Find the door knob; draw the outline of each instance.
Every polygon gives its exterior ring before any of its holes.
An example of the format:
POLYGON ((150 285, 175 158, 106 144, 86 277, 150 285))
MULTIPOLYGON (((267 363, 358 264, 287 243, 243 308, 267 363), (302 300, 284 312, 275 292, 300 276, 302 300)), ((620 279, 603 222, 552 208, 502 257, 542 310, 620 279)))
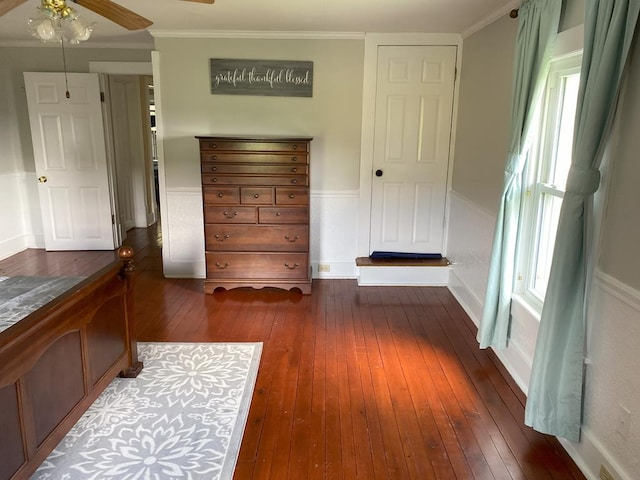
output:
POLYGON ((39 183, 46 183, 48 179, 47 178, 46 176, 40 176, 38 179, 39 183))
POLYGON ((377 169, 379 170, 376 170, 375 174, 377 177, 381 177, 383 175, 383 171, 381 169, 377 169))

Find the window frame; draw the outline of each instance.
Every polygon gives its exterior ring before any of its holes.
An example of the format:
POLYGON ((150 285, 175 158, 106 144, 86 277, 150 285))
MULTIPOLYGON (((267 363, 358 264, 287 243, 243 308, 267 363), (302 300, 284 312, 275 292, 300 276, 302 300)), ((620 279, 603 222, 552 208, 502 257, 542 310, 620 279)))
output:
POLYGON ((540 247, 543 197, 547 196, 563 199, 564 189, 545 180, 551 177, 551 170, 555 165, 555 154, 560 136, 559 131, 561 120, 560 114, 564 97, 563 78, 572 75, 580 73, 582 53, 581 49, 568 55, 559 56, 552 59, 546 85, 530 138, 530 146, 527 156, 527 164, 523 173, 522 210, 518 238, 516 274, 514 293, 539 315, 542 310, 544 296, 535 288, 536 281, 535 274, 538 262, 538 251, 540 247))

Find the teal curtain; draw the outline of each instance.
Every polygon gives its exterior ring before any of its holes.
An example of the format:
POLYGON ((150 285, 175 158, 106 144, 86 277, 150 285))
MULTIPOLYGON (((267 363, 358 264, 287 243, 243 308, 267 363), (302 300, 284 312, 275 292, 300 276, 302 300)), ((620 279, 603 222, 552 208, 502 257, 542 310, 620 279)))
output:
POLYGON ((623 73, 636 27, 640 6, 640 0, 588 0, 585 4, 585 38, 574 136, 572 161, 560 216, 551 270, 536 346, 525 414, 525 423, 541 432, 563 437, 573 441, 579 441, 582 415, 583 367, 586 309, 584 305, 588 266, 589 219, 593 194, 597 191, 600 179, 599 168, 615 111, 623 73))
POLYGON ((520 6, 518 16, 519 22, 517 35, 513 83, 510 135, 503 190, 496 223, 483 314, 478 333, 480 348, 494 347, 506 348, 510 321, 510 311, 513 288, 517 233, 519 222, 522 185, 522 174, 526 161, 526 142, 536 109, 541 97, 548 72, 552 48, 557 34, 562 2, 558 0, 531 0, 520 6))

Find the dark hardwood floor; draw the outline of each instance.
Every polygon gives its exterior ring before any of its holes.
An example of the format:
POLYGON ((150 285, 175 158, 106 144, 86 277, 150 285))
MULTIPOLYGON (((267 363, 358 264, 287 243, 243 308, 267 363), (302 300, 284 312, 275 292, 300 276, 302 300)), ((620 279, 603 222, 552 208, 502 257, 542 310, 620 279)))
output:
MULTIPOLYGON (((139 341, 222 342, 263 342, 263 355, 234 479, 368 479, 580 479, 584 477, 555 439, 538 433, 523 425, 525 396, 503 370, 493 352, 479 350, 475 338, 476 328, 446 288, 404 287, 358 287, 355 280, 314 280, 311 296, 276 289, 219 291, 211 295, 203 295, 201 279, 163 279, 159 235, 153 228, 132 230, 126 242, 136 250, 135 314, 139 341)), ((0 275, 86 275, 115 258, 113 252, 44 252, 40 250, 28 250, 0 262, 0 275)))

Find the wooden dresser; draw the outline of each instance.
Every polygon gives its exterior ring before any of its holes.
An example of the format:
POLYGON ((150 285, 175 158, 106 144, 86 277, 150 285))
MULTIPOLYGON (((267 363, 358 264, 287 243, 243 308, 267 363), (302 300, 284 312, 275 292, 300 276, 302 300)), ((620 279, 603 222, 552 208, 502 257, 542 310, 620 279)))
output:
POLYGON ((228 289, 247 286, 256 288, 275 287, 287 289, 298 288, 304 294, 311 294, 311 271, 309 255, 309 154, 311 138, 302 137, 198 136, 200 147, 205 233, 206 275, 204 286, 205 293, 212 293, 218 286, 228 289))

